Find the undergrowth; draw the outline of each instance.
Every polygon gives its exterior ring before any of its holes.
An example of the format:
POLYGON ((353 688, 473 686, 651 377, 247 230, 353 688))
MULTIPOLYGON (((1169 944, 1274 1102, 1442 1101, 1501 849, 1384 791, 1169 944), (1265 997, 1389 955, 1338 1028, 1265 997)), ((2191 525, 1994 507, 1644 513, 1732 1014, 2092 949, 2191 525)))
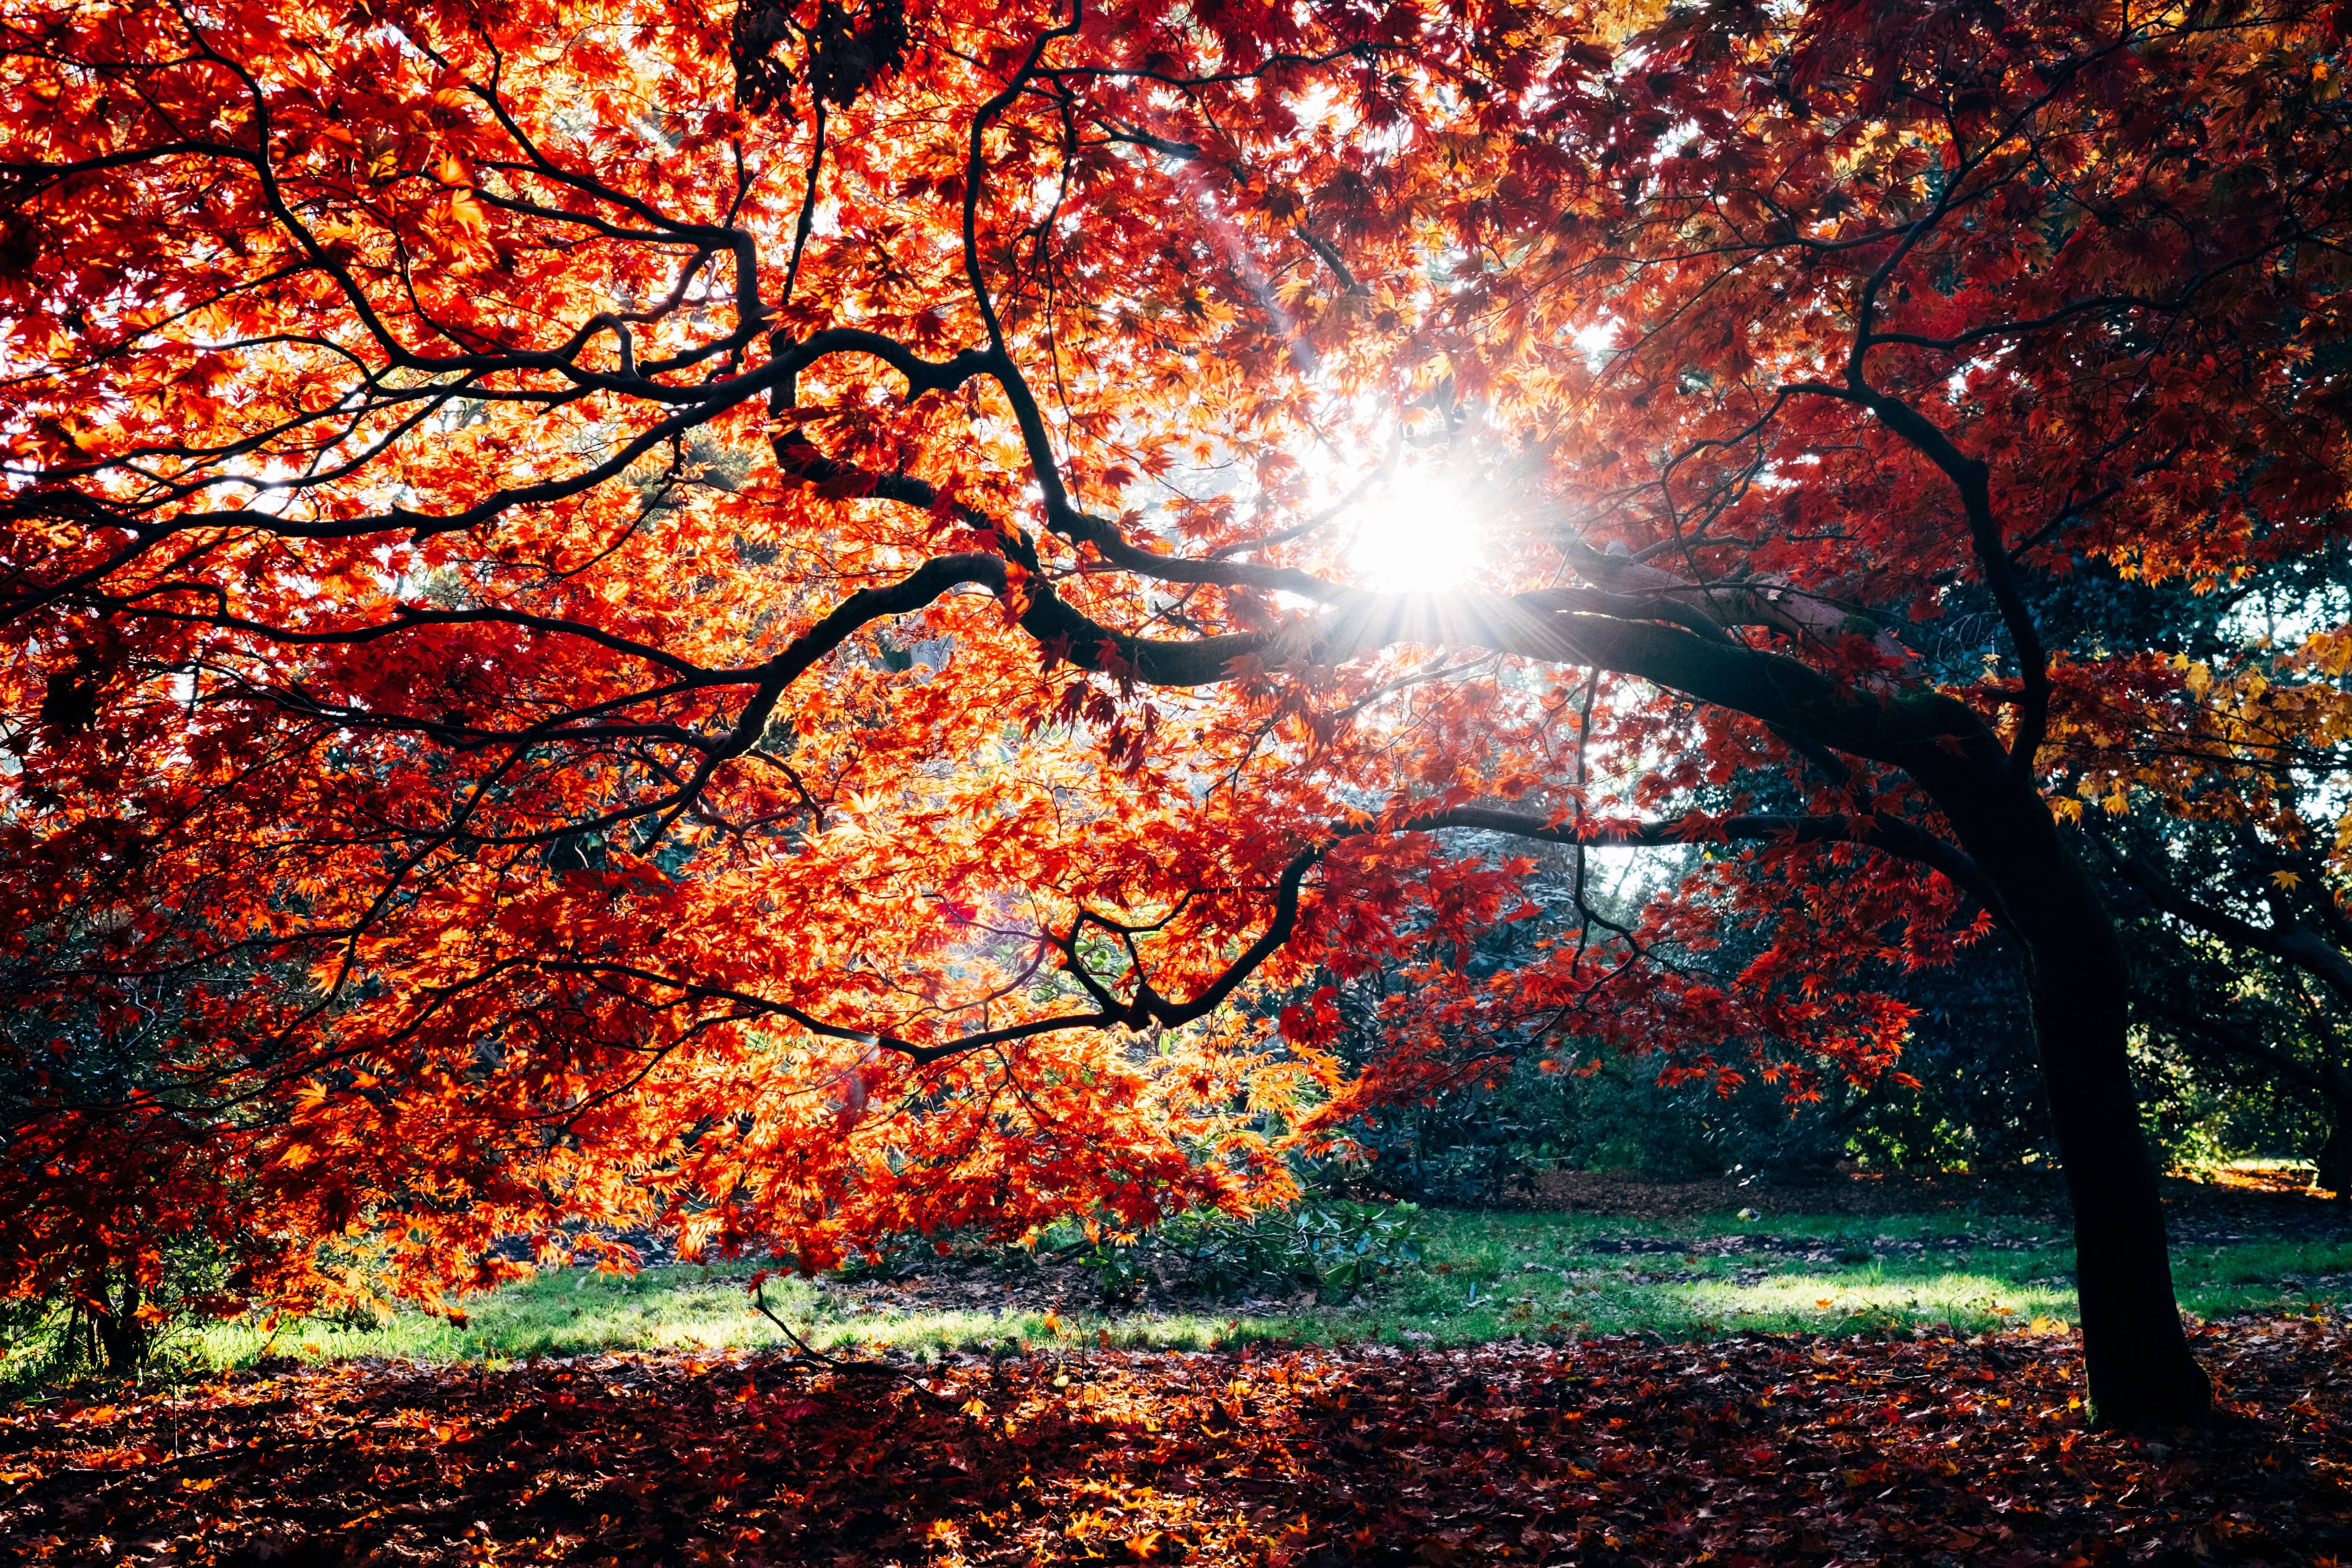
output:
MULTIPOLYGON (((818 1349, 863 1347, 929 1361, 949 1351, 1003 1354, 1046 1346, 1205 1349, 1255 1342, 1470 1343, 1510 1337, 1564 1339, 1637 1332, 1675 1342, 1736 1332, 1990 1331, 2070 1327, 2075 1320, 2072 1247, 2031 1222, 2000 1216, 1787 1217, 1747 1222, 1727 1214, 1677 1223, 1550 1214, 1477 1214, 1401 1206, 1182 1222, 1137 1246, 1080 1245, 1050 1235, 1037 1249, 956 1260, 966 1294, 948 1303, 922 1294, 913 1266, 818 1280, 769 1279, 769 1309, 818 1349)), ((786 1335, 751 1308, 748 1268, 674 1265, 624 1274, 559 1268, 473 1301, 463 1323, 404 1310, 387 1316, 205 1324, 164 1342, 150 1377, 234 1367, 362 1358, 486 1364, 619 1350, 695 1350, 783 1344, 786 1335)), ((2198 1318, 2342 1308, 2352 1297, 2352 1239, 2243 1240, 2175 1248, 2174 1268, 2183 1309, 2198 1318)), ((19 1337, 0 1369, 25 1394, 46 1376, 35 1341, 19 1337)))

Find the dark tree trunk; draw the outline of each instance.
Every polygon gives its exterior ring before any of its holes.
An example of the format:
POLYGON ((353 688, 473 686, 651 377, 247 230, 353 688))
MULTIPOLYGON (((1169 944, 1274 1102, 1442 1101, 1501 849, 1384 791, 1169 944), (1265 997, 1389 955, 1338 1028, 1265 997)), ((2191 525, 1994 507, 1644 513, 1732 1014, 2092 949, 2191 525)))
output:
POLYGON ((2134 1426, 2198 1420, 2210 1411, 2210 1384, 2189 1353, 2176 1302, 2156 1168, 2144 1142, 2126 1053, 2126 997, 2121 966, 2083 948, 2113 947, 2112 932, 2102 931, 2071 951, 2060 944, 2029 944, 2032 1008, 2049 1101, 2074 1215, 2079 1300, 2092 1419, 2100 1426, 2134 1426))
POLYGON ((97 1350, 109 1373, 127 1376, 136 1372, 144 1360, 147 1338, 146 1327, 140 1319, 141 1294, 135 1279, 124 1279, 118 1295, 109 1290, 106 1274, 99 1274, 82 1307, 97 1350))
POLYGON ((2330 1089, 2326 1097, 2331 1119, 2330 1131, 2317 1155, 2316 1184, 2331 1192, 2337 1203, 2352 1203, 2352 1073, 2339 1067, 2329 1071, 2330 1089))
POLYGON ((2126 1052, 2127 972, 2115 927, 2103 900, 2037 794, 2020 785, 1988 789, 1952 813, 1968 847, 2001 897, 2005 913, 2026 952, 2032 1011, 2048 1100, 2074 1215, 2079 1304, 2092 1419, 2102 1426, 2146 1426, 2202 1421, 2212 1412, 2210 1383, 2190 1353, 2175 1298, 2158 1173, 2145 1144, 2126 1052))
POLYGON ((128 1375, 137 1371, 142 1360, 142 1339, 135 1320, 110 1312, 97 1319, 96 1329, 104 1353, 107 1371, 117 1375, 128 1375))

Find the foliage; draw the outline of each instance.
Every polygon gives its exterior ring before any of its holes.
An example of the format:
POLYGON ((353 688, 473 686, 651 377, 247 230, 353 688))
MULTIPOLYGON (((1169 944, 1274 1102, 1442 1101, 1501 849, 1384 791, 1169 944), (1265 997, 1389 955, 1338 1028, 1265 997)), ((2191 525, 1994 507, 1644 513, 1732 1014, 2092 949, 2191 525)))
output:
POLYGON ((2341 747, 2341 627, 2221 668, 2050 609, 2053 585, 2084 572, 2221 592, 2254 565, 2328 561, 2346 528, 2343 353, 2352 174, 2339 5, 1776 7, 1100 4, 1025 19, 952 0, 685 8, 629 0, 169 5, 0 2, 0 950, 12 1001, 58 1027, 13 1041, 0 1245, 8 1290, 48 1290, 64 1270, 136 1279, 158 1227, 203 1227, 235 1255, 245 1300, 326 1300, 354 1253, 428 1304, 511 1275, 489 1242, 635 1226, 814 1270, 910 1237, 1016 1236, 1072 1215, 1118 1229, 1289 1195, 1288 1152, 1537 1055, 1653 1054, 1668 1082, 1770 1084, 1797 1105, 1894 1077, 1916 1010, 1890 985, 2007 931, 2026 957, 2057 1136, 2078 1179, 2085 1321, 2103 1409, 2193 1416, 2205 1397, 2166 1295, 2160 1212, 2129 1100, 2126 969, 2110 913, 2058 820, 2138 792, 2194 818, 2212 784, 2299 855, 2297 922, 2337 911, 2346 873, 2337 796, 2285 778, 2341 747), (1586 861, 1601 847, 1683 846, 1696 862, 1633 911, 1599 908, 1586 861), (159 978, 177 988, 149 1084, 78 1089, 159 978), (1377 1061, 1341 1063, 1330 990, 1376 963, 1394 970, 1377 1061), (1349 542, 1387 517, 1468 581, 1433 593, 1349 542), (1528 883, 1576 924, 1483 971, 1478 942, 1538 909, 1528 883))
MULTIPOLYGON (((1548 1168, 1619 1173, 1661 1181, 1701 1180, 1732 1173, 1761 1184, 1808 1183, 1842 1163, 1880 1172, 1997 1171, 2056 1163, 2022 992, 2004 954, 1991 953, 1913 978, 1906 990, 1916 1008, 1903 1062, 1912 1085, 1832 1086, 1819 1103, 1792 1109, 1770 1085, 1746 1083, 1727 1095, 1700 1085, 1662 1086, 1654 1067, 1601 1056, 1589 1073, 1550 1073, 1521 1061, 1497 1080, 1446 1091, 1430 1104, 1394 1108, 1345 1130, 1362 1158, 1309 1163, 1310 1185, 1405 1196, 1421 1202, 1475 1205, 1516 1200, 1548 1168)), ((2176 1033, 2136 1047, 2133 1060, 2151 1154, 2166 1171, 2200 1171, 2244 1158, 2308 1159, 2332 1130, 2313 1096, 2238 1055, 2191 1047, 2176 1033)), ((2222 996, 2243 987, 2219 984, 2222 996)))
POLYGON ((2042 611, 2050 624, 2124 628, 2166 656, 2179 689, 2137 699, 2166 702, 2193 764, 2183 766, 2179 738, 2105 720, 2072 733, 2067 750, 2077 801, 2061 805, 2084 825, 2127 931, 2137 971, 2135 1019, 2143 1039, 2142 1066, 2163 1076, 2172 1110, 2157 1111, 2156 1126, 2209 1144, 2226 1089, 2255 1089, 2229 1098, 2229 1139, 2275 1141, 2291 1127, 2296 1153, 2316 1158, 2324 1184, 2352 1195, 2352 923, 2338 906, 2339 816, 2352 773, 2352 709, 2343 692, 2352 648, 2340 631, 2352 612, 2352 555, 2340 539, 2311 555, 2245 562, 2226 585, 2137 581, 2131 574, 2095 566, 2049 588, 2042 611), (2267 1109, 2260 1133, 2243 1126, 2251 1104, 2267 1109))
POLYGON ((2140 1085, 2150 1144, 2171 1170, 2203 1173, 2248 1158, 2285 1159, 2300 1169, 2311 1167, 2311 1154, 2324 1148, 2329 1127, 2315 1107, 2278 1080, 2218 1052, 2187 1050, 2172 1040, 2158 1037, 2138 1047, 2134 1053, 2135 1078, 2140 1085))
POLYGON ((2346 1501, 2347 1330, 2343 1321, 2284 1319, 2206 1327, 2196 1335, 2246 1427, 2148 1441, 2086 1431, 2073 1389, 2080 1347, 2064 1335, 1843 1339, 1752 1336, 1692 1347, 1623 1336, 1569 1347, 1506 1343, 1441 1352, 1390 1348, 962 1358, 935 1368, 868 1361, 814 1378, 771 1356, 585 1357, 492 1369, 358 1365, 0 1415, 0 1546, 48 1563, 114 1562, 124 1544, 165 1535, 190 1563, 246 1563, 373 1552, 424 1563, 713 1558, 739 1563, 1025 1563, 1081 1557, 1223 1565, 1339 1561, 1465 1562, 1531 1555, 1659 1565, 1737 1554, 1784 1563, 2155 1560, 2288 1563, 2341 1556, 2352 1540, 2346 1501))
POLYGON ((145 1373, 168 1376, 203 1360, 197 1344, 219 1318, 235 1313, 234 1261, 226 1251, 201 1234, 158 1238, 138 1256, 131 1268, 83 1268, 72 1276, 72 1286, 47 1295, 24 1294, 0 1303, 0 1385, 24 1385, 97 1372, 119 1375, 145 1373))
MULTIPOLYGON (((1506 1200, 1527 1190, 1534 1173, 1546 1168, 1629 1172, 1658 1181, 1713 1177, 1734 1170, 1759 1181, 1807 1180, 1851 1159, 1880 1170, 1988 1169, 2054 1159, 2024 993, 2010 945, 1995 935, 1953 964, 1897 978, 1914 1011, 1904 1051, 1904 1080, 1885 1075, 1867 1084, 1825 1083, 1817 1100, 1793 1106, 1774 1084, 1678 1081, 1672 1064, 1621 1057, 1591 1041, 1570 1068, 1528 1050, 1481 1078, 1353 1120, 1344 1127, 1346 1157, 1308 1163, 1309 1182, 1436 1203, 1475 1205, 1506 1200)), ((1391 977, 1378 970, 1341 991, 1338 1055, 1359 1068, 1378 1063, 1384 1045, 1378 995, 1391 977)), ((1557 910, 1485 938, 1473 963, 1496 970, 1563 923, 1557 910)), ((2229 1153, 2269 1152, 2283 1145, 2278 1129, 2262 1121, 2237 1129, 2251 1140, 2229 1153)), ((1755 958, 1760 946, 1730 935, 1717 951, 1732 963, 1755 958)), ((2200 1092, 2211 1095, 2223 1088, 2209 1070, 2196 1076, 2200 1092)))
POLYGON ((1378 1208, 1360 1205, 1308 1205, 1236 1216, 1212 1211, 1172 1216, 1135 1239, 1095 1242, 1079 1258, 1111 1301, 1133 1300, 1150 1287, 1224 1301, 1262 1295, 1287 1297, 1304 1287, 1327 1300, 1346 1299, 1420 1260, 1417 1208, 1410 1203, 1378 1208))
MULTIPOLYGON (((255 1268, 265 1270, 291 1245, 321 1263, 334 1262, 334 1244, 269 1234, 266 1198, 223 1143, 252 1122, 248 1110, 231 1107, 210 1127, 171 1102, 184 1081, 184 1004, 197 990, 187 975, 135 975, 85 989, 77 1006, 58 1006, 16 966, 0 967, 0 1100, 14 1123, 47 1100, 62 1098, 85 1109, 67 1139, 7 1146, 19 1160, 42 1157, 37 1177, 19 1165, 15 1187, 25 1206, 13 1216, 9 1340, 21 1357, 27 1346, 60 1368, 89 1364, 126 1373, 147 1362, 160 1346, 219 1314, 237 1312, 253 1299, 255 1268)), ((310 1289, 279 1297, 287 1307, 348 1306, 362 1296, 348 1268, 314 1274, 310 1289)), ((59 956, 85 966, 102 966, 101 945, 86 931, 59 956)))

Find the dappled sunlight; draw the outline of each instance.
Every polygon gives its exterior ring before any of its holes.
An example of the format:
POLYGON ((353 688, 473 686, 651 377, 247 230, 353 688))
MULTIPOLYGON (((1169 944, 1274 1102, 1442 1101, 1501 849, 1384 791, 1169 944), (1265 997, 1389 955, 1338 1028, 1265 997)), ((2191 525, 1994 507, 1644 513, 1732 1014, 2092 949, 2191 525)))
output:
POLYGON ((2245 1160, 2177 1173, 2181 1177, 2207 1185, 2250 1192, 2326 1198, 2331 1194, 2315 1184, 2315 1168, 2305 1161, 2245 1160))
POLYGON ((1928 1277, 1889 1277, 1876 1268, 1863 1273, 1789 1273, 1750 1284, 1676 1286, 1665 1288, 1689 1315, 1734 1326, 1800 1331, 1940 1324, 1969 1331, 2031 1327, 2061 1330, 2074 1322, 2078 1310, 2072 1283, 2021 1283, 1985 1273, 1955 1270, 1928 1277))
MULTIPOLYGON (((554 1366, 617 1353, 835 1375, 836 1351, 908 1369, 1129 1355, 1170 1366, 1280 1339, 1337 1383, 1386 1361, 1495 1362, 1560 1408, 1565 1359, 1638 1338, 1680 1379, 1734 1339, 1880 1363, 2073 1331, 2083 1279, 2084 1396, 2117 1423, 2202 1421, 2211 1406, 2180 1312, 2329 1314, 2352 1286, 2347 1248, 2166 1254, 2161 1167, 2315 1145, 2345 1034, 2304 988, 2344 976, 2352 600, 2341 592, 2352 168, 2347 7, 2109 7, 1111 5, 1088 8, 751 0, 727 6, 23 3, 10 7, 0 230, 0 1384, 122 1378, 333 1363, 561 1406, 554 1366), (1717 1235, 1658 1203, 1613 1233, 1489 1226, 1485 1206, 1538 1205, 1537 1168, 1706 1178, 1717 1235), (1333 1200, 1462 1204, 1424 1250, 1333 1200), (1813 1190, 1875 1189, 1859 1227, 1790 1217, 1813 1190), (597 1255, 644 1274, 558 1271, 475 1299, 534 1258, 597 1255), (2030 1030, 2066 1019, 2068 1068, 2033 1085, 2030 1030), (1948 1173, 1916 1234, 1875 1217, 1948 1173)), ((776 1422, 745 1453, 801 1452, 807 1410, 728 1373, 706 1392, 776 1422)), ((815 1476, 749 1538, 860 1526, 815 1476)), ((1432 1377, 1384 1418, 1412 1437, 1491 1399, 1432 1377)), ((1539 1559, 1619 1552, 1543 1505, 1508 1540, 1539 1559)), ((1658 1528, 1723 1559, 1759 1554, 1685 1497, 1658 1528)), ((1401 1538, 1370 1511, 1285 1554, 1344 1559, 1401 1538)), ((2218 1173, 2224 1194, 2305 1205, 2301 1165, 2218 1173)), ((1052 1539, 1160 1560, 1160 1542, 1084 1516, 1052 1539)), ((1260 1392, 1232 1421, 1342 1421, 1260 1392)), ((1474 1552, 1443 1533, 1400 1547, 1440 1565, 1474 1552)), ((836 1471, 874 1465, 846 1421, 836 1471)))
MULTIPOLYGON (((1700 1226, 1683 1235, 1570 1215, 1423 1212, 1423 1260, 1367 1289, 1321 1302, 1192 1299, 1103 1304, 1082 1279, 1055 1287, 1027 1255, 1004 1264, 1004 1298, 949 1306, 894 1291, 889 1279, 767 1279, 767 1306, 809 1345, 828 1353, 884 1353, 931 1364, 949 1353, 999 1355, 1136 1350, 1203 1351, 1267 1343, 1454 1345, 1516 1337, 1564 1342, 1628 1332, 1691 1341, 1742 1332, 1845 1335, 1895 1331, 2004 1335, 2065 1331, 2078 1323, 2071 1247, 2000 1221, 1964 1222, 1966 1235, 1935 1216, 1796 1219, 1774 1225, 1700 1226), (1067 1289, 1056 1307, 1040 1298, 1067 1289)), ((302 1362, 367 1359, 486 1363, 635 1350, 677 1352, 789 1347, 787 1336, 752 1307, 742 1273, 681 1264, 625 1274, 560 1268, 466 1303, 462 1323, 404 1307, 392 1316, 215 1323, 177 1348, 195 1366, 231 1367, 279 1357, 302 1362)), ((2173 1265, 2182 1307, 2200 1317, 2338 1307, 2352 1300, 2352 1241, 2312 1238, 2179 1246, 2173 1265)))
MULTIPOLYGON (((555 1272, 476 1300, 461 1323, 404 1307, 384 1315, 285 1320, 271 1328, 244 1321, 210 1325, 181 1347, 197 1365, 225 1368, 279 1359, 314 1363, 370 1359, 499 1364, 532 1356, 573 1356, 626 1351, 682 1352, 792 1348, 792 1338, 752 1305, 742 1279, 667 1279, 692 1270, 648 1269, 636 1276, 600 1276, 590 1270, 555 1272)), ((1328 1318, 1244 1310, 1055 1312, 1016 1308, 927 1311, 841 1310, 805 1280, 771 1279, 764 1287, 767 1306, 808 1346, 825 1352, 894 1352, 920 1360, 952 1352, 993 1353, 1113 1349, 1202 1350, 1271 1339, 1317 1339, 1328 1332, 1328 1318)))

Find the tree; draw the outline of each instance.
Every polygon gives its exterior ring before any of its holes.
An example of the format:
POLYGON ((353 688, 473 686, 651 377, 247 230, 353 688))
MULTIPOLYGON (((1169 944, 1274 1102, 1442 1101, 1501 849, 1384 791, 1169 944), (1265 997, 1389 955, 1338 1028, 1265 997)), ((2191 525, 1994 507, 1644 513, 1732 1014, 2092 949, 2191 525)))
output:
MULTIPOLYGON (((898 1238, 1078 1213, 1129 1226, 1179 1203, 1279 1193, 1284 1141, 1482 1065, 1483 1041, 1588 1037, 1664 1054, 1669 1077, 1870 1079, 1895 1065, 1908 1013, 1856 977, 1944 961, 1998 925, 2025 956, 2050 1103, 2075 1205, 2091 1399, 2107 1422, 2196 1417, 2210 1396, 2183 1342, 2125 1058, 2126 972, 2109 913, 2046 792, 2053 725, 2147 672, 2145 648, 2045 637, 2034 593, 2084 563, 2198 584, 2319 549, 2344 526, 2345 14, 2323 5, 1529 8, 1503 4, 1108 5, 1014 19, 986 6, 595 4, 148 6, 9 0, 6 268, 7 960, 58 1016, 136 976, 178 988, 168 1091, 95 1099, 27 1057, 5 1212, 37 1206, 56 1149, 179 1141, 236 1168, 273 1235, 373 1247, 412 1292, 488 1282, 490 1237, 631 1216, 811 1267, 898 1238), (1530 912, 1517 873, 1460 830, 1564 846, 1580 933, 1502 973, 1473 973, 1477 933, 1530 912), (1338 1011, 1321 993, 1278 1011, 1249 998, 1408 953, 1386 1058, 1351 1082, 1325 1047, 1338 1011), (1701 869, 1628 923, 1582 896, 1593 845, 1703 844, 1701 869), (1771 936, 1736 973, 1709 966, 1731 921, 1771 936)), ((269 1289, 306 1289, 299 1247, 271 1264, 269 1289)))
POLYGON ((2273 1080, 2323 1106, 2330 1133, 2315 1152, 2320 1184, 2352 1199, 2352 924, 2342 903, 2342 783, 2352 771, 2352 700, 2343 676, 2351 664, 2344 555, 2340 549, 2309 559, 2250 566, 2230 590, 2166 607, 2171 658, 2138 689, 2110 692, 2106 706, 2143 708, 2131 723, 2074 725, 2064 748, 2079 797, 2106 801, 2118 814, 2097 816, 2098 861, 2133 918, 2143 973, 2137 1005, 2146 1026, 2198 1055, 2273 1080), (2160 810, 2123 815, 2135 794, 2160 810))

